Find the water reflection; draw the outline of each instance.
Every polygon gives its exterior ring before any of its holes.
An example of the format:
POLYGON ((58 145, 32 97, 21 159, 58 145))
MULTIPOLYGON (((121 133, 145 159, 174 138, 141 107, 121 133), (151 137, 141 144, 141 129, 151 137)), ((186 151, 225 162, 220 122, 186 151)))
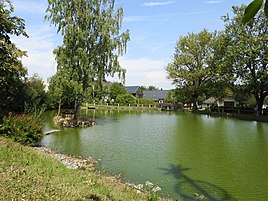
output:
MULTIPOLYGON (((241 200, 262 200, 268 196, 268 182, 264 179, 268 177, 268 124, 242 121, 229 118, 217 118, 195 115, 188 113, 168 113, 137 111, 89 110, 83 114, 96 119, 97 125, 89 128, 79 129, 65 129, 61 132, 46 136, 41 143, 63 153, 85 157, 90 156, 96 159, 101 159, 99 165, 110 173, 122 174, 125 179, 138 183, 143 183, 148 180, 158 184, 164 194, 180 195, 186 200, 201 199, 202 194, 207 200, 233 200, 232 195, 241 200)), ((52 120, 53 114, 47 112, 47 121, 44 128, 53 129, 52 120)))
POLYGON ((175 177, 177 181, 174 187, 174 190, 178 196, 187 201, 198 200, 222 201, 224 201, 228 200, 231 201, 236 199, 234 198, 227 192, 222 188, 216 185, 204 181, 198 180, 191 178, 184 173, 189 170, 191 169, 189 168, 181 166, 183 165, 178 165, 170 164, 168 168, 159 168, 167 175, 171 175, 175 177))

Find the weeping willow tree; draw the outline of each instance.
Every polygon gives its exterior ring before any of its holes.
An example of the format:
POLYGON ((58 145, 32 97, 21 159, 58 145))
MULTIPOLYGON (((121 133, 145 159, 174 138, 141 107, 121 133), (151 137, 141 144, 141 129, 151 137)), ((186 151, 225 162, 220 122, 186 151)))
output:
POLYGON ((56 57, 57 65, 57 74, 67 69, 71 71, 70 81, 74 79, 82 86, 82 94, 76 94, 80 101, 77 99, 75 106, 75 118, 76 120, 80 110, 81 101, 83 98, 83 94, 87 88, 93 85, 92 83, 98 83, 100 88, 102 88, 102 83, 105 79, 106 76, 114 76, 116 73, 120 79, 124 80, 125 76, 125 69, 121 68, 118 59, 119 56, 126 53, 126 46, 129 39, 129 31, 120 32, 122 25, 123 11, 122 7, 116 8, 114 0, 48 0, 47 14, 44 18, 57 27, 57 31, 63 36, 63 44, 55 49, 54 53, 56 57))

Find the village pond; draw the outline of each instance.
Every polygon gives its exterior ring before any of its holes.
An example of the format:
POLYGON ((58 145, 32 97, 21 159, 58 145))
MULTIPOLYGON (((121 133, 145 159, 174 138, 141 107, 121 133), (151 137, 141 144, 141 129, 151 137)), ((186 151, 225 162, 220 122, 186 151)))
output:
MULTIPOLYGON (((96 119, 97 125, 89 128, 65 128, 61 131, 44 137, 41 144, 52 149, 64 154, 86 157, 90 156, 98 160, 98 166, 111 174, 120 174, 124 180, 139 184, 149 181, 161 187, 161 194, 170 195, 175 199, 180 197, 184 200, 192 200, 197 198, 207 200, 268 200, 268 123, 253 122, 221 117, 211 117, 204 115, 197 115, 189 113, 158 112, 126 111, 87 110, 82 114, 96 119)), ((45 117, 44 130, 59 129, 52 124, 53 112, 46 112, 45 117)))

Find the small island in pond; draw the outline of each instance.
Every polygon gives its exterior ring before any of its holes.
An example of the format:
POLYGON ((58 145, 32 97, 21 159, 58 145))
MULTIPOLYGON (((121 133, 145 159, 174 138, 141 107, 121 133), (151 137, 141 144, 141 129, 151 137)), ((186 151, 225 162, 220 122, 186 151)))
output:
POLYGON ((62 115, 55 116, 53 119, 54 124, 60 125, 64 127, 76 128, 79 127, 90 127, 97 124, 96 123, 94 120, 88 118, 84 118, 80 117, 74 118, 74 112, 70 111, 66 111, 62 113, 60 114, 62 115))

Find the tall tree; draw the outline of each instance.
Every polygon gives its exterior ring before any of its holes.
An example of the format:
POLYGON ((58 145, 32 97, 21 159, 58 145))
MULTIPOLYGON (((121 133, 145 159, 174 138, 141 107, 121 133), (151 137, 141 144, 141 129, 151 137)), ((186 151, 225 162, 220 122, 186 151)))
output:
POLYGON ((76 95, 81 93, 82 89, 78 82, 74 80, 69 80, 70 76, 67 71, 63 71, 65 72, 57 72, 50 80, 49 84, 48 99, 48 103, 50 107, 54 108, 58 107, 58 115, 60 114, 61 110, 61 106, 68 107, 70 107, 75 101, 76 95))
MULTIPOLYGON (((128 31, 120 33, 122 22, 123 12, 123 8, 115 8, 114 0, 79 0, 75 1, 71 0, 48 0, 48 5, 46 19, 56 26, 63 37, 63 45, 57 48, 54 52, 55 53, 59 72, 65 69, 71 69, 71 75, 70 79, 76 79, 81 85, 84 93, 90 84, 97 80, 101 89, 102 83, 107 75, 114 76, 116 72, 120 78, 124 79, 125 73, 125 69, 121 68, 117 58, 126 52, 126 45, 129 40, 129 33, 128 31)), ((77 117, 79 110, 79 104, 76 104, 75 113, 75 118, 77 117)))
POLYGON ((261 114, 264 99, 268 94, 268 21, 265 16, 263 12, 259 12, 256 16, 255 20, 245 25, 241 21, 245 10, 245 6, 240 7, 233 7, 234 17, 226 16, 223 19, 225 23, 226 33, 231 36, 231 44, 229 50, 229 57, 233 60, 232 65, 235 71, 237 78, 242 84, 246 86, 248 90, 254 95, 257 103, 257 115, 261 114))
POLYGON ((185 94, 185 96, 190 96, 190 99, 193 104, 193 110, 197 110, 197 102, 199 97, 205 93, 206 93, 209 87, 213 87, 213 83, 214 83, 220 80, 227 80, 228 76, 227 60, 225 58, 225 53, 228 41, 226 35, 215 32, 211 33, 206 30, 202 30, 201 32, 197 34, 191 33, 184 37, 180 37, 178 41, 176 46, 173 60, 166 68, 168 74, 168 78, 172 80, 185 94))
POLYGON ((27 73, 27 70, 24 68, 20 59, 21 57, 26 56, 26 52, 19 50, 11 40, 10 35, 15 35, 17 36, 22 35, 27 37, 27 33, 26 35, 24 20, 15 16, 12 16, 14 9, 12 5, 9 1, 0 0, 0 95, 1 93, 0 102, 0 109, 9 110, 16 109, 22 109, 21 97, 17 96, 22 90, 23 84, 23 80, 27 73))
POLYGON ((45 86, 44 83, 40 77, 36 74, 33 75, 33 76, 28 79, 27 80, 25 84, 25 100, 24 100, 26 108, 25 109, 26 111, 24 112, 36 112, 45 108, 46 98, 45 86))

